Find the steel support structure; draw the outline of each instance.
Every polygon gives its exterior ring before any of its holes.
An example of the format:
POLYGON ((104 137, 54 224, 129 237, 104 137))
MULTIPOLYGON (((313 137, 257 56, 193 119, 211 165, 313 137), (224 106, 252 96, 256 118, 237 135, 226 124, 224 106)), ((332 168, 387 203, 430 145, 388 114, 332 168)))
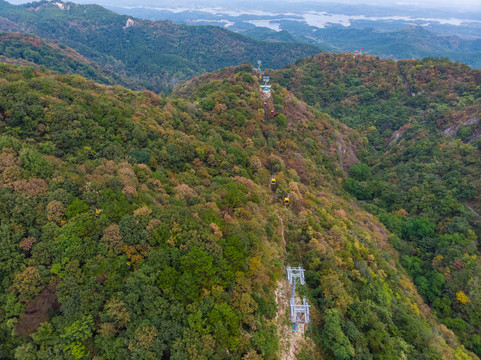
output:
POLYGON ((287 266, 286 270, 287 274, 287 279, 289 283, 289 284, 293 285, 292 295, 291 298, 294 298, 296 282, 297 283, 298 281, 301 285, 305 285, 304 270, 301 266, 295 267, 293 267, 287 266))
POLYGON ((264 84, 259 86, 262 87, 260 88, 267 92, 269 92, 271 89, 271 85, 268 85, 269 80, 270 82, 270 77, 268 76, 264 76, 263 78, 264 84))
POLYGON ((310 316, 308 300, 304 297, 301 302, 301 300, 295 298, 295 291, 296 283, 298 282, 303 285, 305 284, 304 269, 300 266, 296 267, 292 267, 288 266, 286 269, 288 282, 292 285, 292 292, 291 297, 289 301, 290 309, 290 318, 293 325, 293 331, 298 333, 298 326, 299 322, 310 323, 310 316))

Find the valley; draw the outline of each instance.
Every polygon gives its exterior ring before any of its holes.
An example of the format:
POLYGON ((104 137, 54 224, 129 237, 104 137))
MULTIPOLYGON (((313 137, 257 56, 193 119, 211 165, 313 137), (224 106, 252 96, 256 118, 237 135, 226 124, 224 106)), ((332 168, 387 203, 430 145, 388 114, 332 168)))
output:
POLYGON ((245 61, 255 62, 262 55, 266 58, 265 65, 274 68, 282 67, 300 58, 320 52, 319 48, 306 44, 278 44, 262 42, 216 27, 189 27, 166 21, 155 22, 137 19, 115 13, 97 5, 80 5, 74 4, 59 6, 55 3, 46 1, 16 6, 0 0, 0 20, 5 19, 3 30, 7 30, 31 34, 62 43, 74 49, 85 58, 109 71, 119 74, 137 89, 148 89, 156 91, 168 91, 172 89, 174 78, 179 84, 197 75, 231 65, 238 65, 245 61))
MULTIPOLYGON (((384 59, 368 54, 320 52, 318 45, 272 41, 272 32, 257 31, 263 42, 213 26, 190 26, 119 15, 100 6, 45 2, 15 6, 0 0, 0 145, 0 359, 254 359, 479 359, 481 353, 480 221, 481 205, 481 71, 443 57, 402 60, 384 59), (310 323, 300 323, 300 332, 293 332, 289 311, 290 285, 286 278, 286 266, 305 268, 305 285, 296 285, 296 297, 309 299, 310 323), (269 89, 262 88, 263 76, 270 76, 269 89), (262 59, 261 71, 251 65, 262 59)), ((418 26, 382 35, 392 44, 419 38, 435 47, 439 37, 418 26)), ((294 35, 284 31, 274 33, 289 41, 294 35)))
POLYGON ((477 68, 481 67, 479 60, 481 32, 481 11, 475 7, 472 12, 458 11, 454 9, 420 7, 404 5, 388 5, 384 7, 364 5, 357 6, 325 3, 314 4, 301 2, 296 6, 279 7, 267 1, 260 8, 247 6, 235 9, 227 4, 209 7, 200 5, 188 7, 162 7, 124 6, 108 6, 113 10, 120 13, 152 20, 168 19, 174 22, 190 25, 208 25, 222 27, 261 40, 267 40, 273 42, 293 42, 310 44, 334 52, 349 52, 360 51, 384 58, 399 59, 433 57, 446 57, 454 61, 460 61, 477 68))

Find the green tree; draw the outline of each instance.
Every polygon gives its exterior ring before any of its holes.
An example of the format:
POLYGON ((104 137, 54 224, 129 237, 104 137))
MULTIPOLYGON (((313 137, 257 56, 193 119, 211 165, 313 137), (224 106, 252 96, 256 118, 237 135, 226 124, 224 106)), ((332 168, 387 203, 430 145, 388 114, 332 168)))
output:
POLYGON ((355 353, 354 349, 344 331, 343 333, 341 315, 337 309, 329 309, 325 311, 324 325, 322 331, 322 342, 324 347, 332 354, 335 359, 351 359, 355 353))
POLYGON ((20 157, 22 161, 22 165, 25 169, 29 171, 35 176, 46 178, 51 176, 53 172, 53 168, 51 164, 39 153, 35 150, 31 148, 26 148, 20 152, 20 157))

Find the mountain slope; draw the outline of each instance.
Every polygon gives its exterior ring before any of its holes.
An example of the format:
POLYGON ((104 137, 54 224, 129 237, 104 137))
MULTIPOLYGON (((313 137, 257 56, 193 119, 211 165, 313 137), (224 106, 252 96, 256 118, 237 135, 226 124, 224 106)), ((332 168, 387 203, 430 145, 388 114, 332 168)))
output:
POLYGON ((358 154, 362 163, 351 168, 349 177, 344 183, 344 187, 364 203, 364 208, 376 215, 396 236, 391 239, 392 243, 402 254, 402 263, 409 272, 423 297, 431 306, 438 318, 458 335, 466 346, 481 354, 478 331, 481 327, 479 287, 476 280, 481 276, 479 243, 481 224, 476 214, 481 207, 481 159, 479 151, 481 129, 480 120, 481 72, 458 63, 451 63, 445 59, 425 59, 421 61, 402 61, 380 60, 370 56, 355 56, 351 54, 329 55, 325 54, 304 60, 273 75, 274 79, 285 85, 298 96, 346 124, 359 130, 365 138, 367 149, 358 154))
POLYGON ((29 65, 38 67, 42 66, 47 69, 57 71, 66 74, 77 74, 100 83, 111 85, 117 84, 129 85, 134 88, 136 84, 128 84, 128 82, 117 74, 105 70, 81 56, 74 50, 63 45, 56 44, 32 35, 16 33, 0 32, 0 55, 3 62, 15 64, 19 63, 24 66, 29 65))
POLYGON ((240 12, 236 14, 227 10, 228 6, 224 4, 214 12, 201 11, 188 3, 184 9, 159 10, 139 7, 130 8, 108 7, 119 13, 146 19, 167 19, 177 23, 190 25, 195 24, 223 26, 230 30, 241 33, 260 40, 298 42, 316 45, 327 51, 338 52, 352 52, 363 47, 364 52, 384 58, 405 59, 431 57, 447 57, 454 61, 460 61, 476 68, 481 68, 481 52, 480 29, 475 14, 439 12, 434 9, 408 9, 394 8, 380 10, 379 6, 366 7, 362 4, 354 14, 352 10, 353 5, 349 3, 349 10, 345 7, 331 7, 328 3, 307 7, 296 5, 289 11, 278 4, 264 7, 265 13, 259 14, 240 12), (434 20, 434 13, 438 14, 438 19, 448 19, 452 17, 466 20, 453 25, 434 20), (389 17, 399 17, 401 13, 408 14, 404 20, 389 17), (425 11, 429 11, 431 19, 424 19, 425 11), (274 27, 279 32, 261 26, 274 27), (382 14, 379 18, 372 18, 377 13, 382 14), (271 13, 273 8, 277 9, 275 14, 271 13), (360 20, 359 15, 368 16, 360 20), (344 18, 344 24, 337 23, 344 18), (312 12, 306 11, 308 7, 312 12))
POLYGON ((245 35, 258 40, 276 42, 299 42, 299 39, 297 39, 286 31, 277 31, 266 28, 260 27, 257 27, 250 29, 245 30, 247 31, 241 32, 245 35))
POLYGON ((311 339, 298 355, 309 359, 311 353, 328 358, 413 358, 417 359, 476 358, 460 346, 455 337, 435 320, 422 301, 388 241, 389 234, 376 219, 358 207, 341 187, 344 169, 357 162, 355 153, 362 145, 357 134, 329 116, 305 105, 280 86, 275 86, 271 98, 263 99, 253 67, 246 65, 203 76, 178 89, 174 96, 162 97, 147 91, 135 92, 119 87, 100 86, 76 76, 52 75, 34 71, 27 75, 22 67, 0 66, 0 221, 0 321, 0 356, 10 358, 118 358, 273 359, 280 353, 278 329, 288 327, 287 313, 277 313, 275 288, 284 278, 284 265, 304 265, 308 286, 299 289, 299 294, 309 296, 314 320, 307 334, 311 339), (281 200, 288 191, 293 204, 285 208, 281 200), (277 188, 269 188, 270 174, 277 176, 277 188))
POLYGON ((466 40, 456 36, 439 36, 425 29, 421 26, 413 26, 397 31, 380 31, 370 28, 358 29, 333 26, 317 30, 315 36, 324 42, 335 45, 341 51, 348 51, 359 50, 362 46, 370 53, 384 58, 407 59, 413 58, 420 59, 426 57, 447 57, 454 61, 460 61, 480 69, 481 65, 479 58, 481 51, 481 40, 466 40))
POLYGON ((128 77, 139 80, 142 86, 154 90, 164 89, 171 85, 171 81, 174 77, 179 81, 184 81, 196 75, 224 67, 248 61, 254 63, 261 58, 267 67, 278 68, 286 65, 299 58, 318 53, 319 49, 312 46, 300 44, 280 44, 261 42, 220 28, 176 25, 170 22, 162 21, 156 22, 136 19, 126 16, 122 16, 96 5, 81 5, 70 3, 40 1, 29 4, 15 6, 0 0, 0 11, 3 18, 11 22, 12 30, 35 34, 41 37, 58 41, 71 47, 87 58, 109 69, 128 77))

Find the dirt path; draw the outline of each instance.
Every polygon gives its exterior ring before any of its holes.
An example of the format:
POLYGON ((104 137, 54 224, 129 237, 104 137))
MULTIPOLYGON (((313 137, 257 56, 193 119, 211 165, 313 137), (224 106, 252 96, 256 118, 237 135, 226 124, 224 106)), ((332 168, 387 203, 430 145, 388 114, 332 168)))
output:
MULTIPOLYGON (((299 330, 296 334, 292 330, 292 326, 290 319, 289 299, 292 291, 291 285, 287 283, 285 274, 282 279, 278 281, 276 290, 275 291, 275 297, 277 305, 277 311, 275 321, 277 328, 277 334, 279 338, 279 360, 295 360, 302 347, 307 343, 304 337, 304 323, 299 324, 299 330)), ((282 245, 282 263, 285 267, 285 261, 287 256, 284 221, 277 208, 276 213, 280 223, 280 230, 282 245)), ((267 101, 271 96, 270 92, 261 91, 260 96, 263 101, 267 101)), ((275 199, 274 194, 272 191, 271 184, 269 184, 270 198, 270 202, 273 203, 275 199)))
POLYGON ((283 262, 284 264, 285 260, 287 254, 285 236, 283 219, 279 214, 277 210, 276 209, 277 216, 280 222, 281 228, 281 236, 283 251, 283 262))
POLYGON ((466 205, 469 210, 477 216, 475 217, 479 217, 477 218, 481 219, 481 215, 478 213, 472 208, 468 205, 466 205))
MULTIPOLYGON (((297 355, 306 342, 304 338, 304 323, 299 324, 299 332, 295 333, 292 332, 292 326, 290 319, 289 299, 291 295, 292 288, 284 276, 277 284, 275 292, 277 307, 277 312, 275 320, 277 327, 277 332, 279 339, 279 356, 280 360, 293 360, 297 359, 297 355)), ((286 246, 284 222, 278 210, 276 209, 277 216, 280 222, 280 230, 283 250, 282 261, 284 265, 287 253, 286 246)))
MULTIPOLYGON (((271 183, 269 181, 269 190, 270 194, 269 201, 270 203, 274 203, 275 198, 274 194, 275 196, 275 191, 272 190, 274 190, 271 183)), ((276 211, 277 213, 277 208, 276 211)))
POLYGON ((292 325, 289 318, 289 299, 291 292, 291 287, 284 278, 283 280, 279 281, 275 293, 278 309, 275 320, 277 325, 277 332, 279 339, 279 356, 280 360, 293 360, 297 359, 297 355, 305 343, 304 334, 304 324, 299 324, 299 332, 295 333, 292 332, 292 325))
POLYGON ((260 97, 265 101, 271 97, 271 93, 269 90, 268 92, 261 90, 260 93, 260 97))

